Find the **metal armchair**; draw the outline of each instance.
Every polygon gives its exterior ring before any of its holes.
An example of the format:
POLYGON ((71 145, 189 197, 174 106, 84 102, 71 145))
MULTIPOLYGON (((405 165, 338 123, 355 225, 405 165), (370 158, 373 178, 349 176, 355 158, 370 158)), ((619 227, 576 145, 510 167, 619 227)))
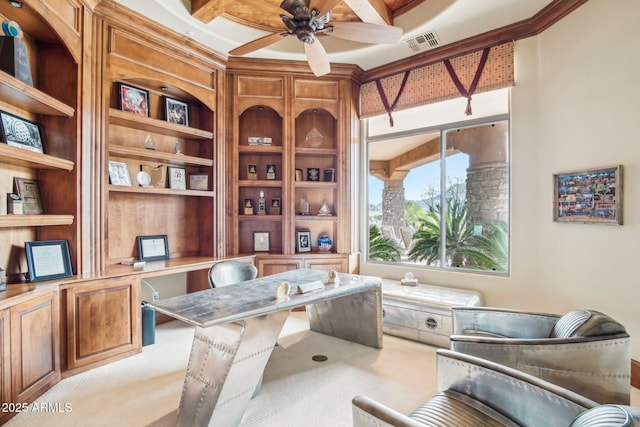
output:
POLYGON ((219 287, 242 282, 248 280, 254 280, 257 276, 257 268, 252 264, 246 262, 231 260, 215 263, 209 270, 209 281, 212 288, 219 287))
POLYGON ((354 427, 386 427, 465 426, 520 426, 537 427, 558 426, 579 427, 610 426, 640 427, 640 408, 615 405, 601 405, 583 396, 523 372, 486 360, 440 348, 437 352, 437 380, 438 394, 408 415, 402 414, 366 396, 357 396, 352 400, 353 422, 354 427))
POLYGON ((630 338, 623 325, 606 315, 593 310, 576 310, 562 316, 558 315, 482 307, 453 307, 453 334, 450 338, 452 350, 489 360, 525 372, 573 391, 600 403, 614 403, 628 405, 630 401, 630 363, 631 357, 630 338))

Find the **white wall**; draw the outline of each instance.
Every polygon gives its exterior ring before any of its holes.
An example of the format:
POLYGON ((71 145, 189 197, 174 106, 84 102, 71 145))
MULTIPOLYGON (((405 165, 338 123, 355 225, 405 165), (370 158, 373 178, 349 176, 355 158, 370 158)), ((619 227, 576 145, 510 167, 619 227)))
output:
MULTIPOLYGON (((640 139, 635 125, 640 119, 640 3, 636 0, 591 0, 537 37, 518 41, 515 50, 516 85, 512 90, 512 168, 511 273, 509 277, 424 270, 414 270, 420 282, 479 290, 484 294, 486 305, 559 313, 578 308, 589 308, 607 313, 624 324, 632 337, 632 357, 640 361, 640 258, 640 139), (553 223, 552 174, 617 164, 624 165, 624 226, 553 223)), ((360 273, 400 279, 407 269, 363 263, 360 273)))

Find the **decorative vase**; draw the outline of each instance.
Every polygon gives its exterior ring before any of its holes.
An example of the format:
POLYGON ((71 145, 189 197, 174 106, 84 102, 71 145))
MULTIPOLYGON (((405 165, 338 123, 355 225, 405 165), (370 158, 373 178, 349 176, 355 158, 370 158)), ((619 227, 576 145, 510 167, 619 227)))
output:
POLYGON ((327 252, 331 251, 333 242, 329 236, 323 235, 318 240, 318 245, 319 251, 323 252, 327 252))

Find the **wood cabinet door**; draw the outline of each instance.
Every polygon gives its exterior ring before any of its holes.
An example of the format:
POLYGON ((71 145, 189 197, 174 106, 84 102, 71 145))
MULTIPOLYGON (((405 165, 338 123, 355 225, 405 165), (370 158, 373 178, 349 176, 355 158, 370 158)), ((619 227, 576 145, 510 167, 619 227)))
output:
POLYGON ((12 402, 19 403, 31 402, 61 379, 59 343, 59 334, 60 316, 58 291, 10 307, 12 368, 12 402))
POLYGON ((303 260, 299 259, 291 258, 266 258, 264 259, 257 259, 258 276, 262 277, 296 269, 302 268, 303 260))
POLYGON ((324 258, 310 257, 305 259, 305 264, 304 268, 314 269, 319 270, 327 270, 325 271, 335 270, 338 272, 348 272, 347 258, 344 256, 338 256, 329 258, 324 258))
MULTIPOLYGON (((9 309, 0 310, 0 397, 2 403, 11 403, 11 366, 10 343, 10 324, 9 309)), ((0 425, 4 423, 9 417, 9 414, 2 412, 0 415, 0 425)))
POLYGON ((67 368, 71 370, 83 367, 96 367, 107 359, 115 360, 141 351, 141 304, 139 292, 140 284, 136 279, 129 278, 90 282, 65 290, 66 294, 67 346, 67 368))

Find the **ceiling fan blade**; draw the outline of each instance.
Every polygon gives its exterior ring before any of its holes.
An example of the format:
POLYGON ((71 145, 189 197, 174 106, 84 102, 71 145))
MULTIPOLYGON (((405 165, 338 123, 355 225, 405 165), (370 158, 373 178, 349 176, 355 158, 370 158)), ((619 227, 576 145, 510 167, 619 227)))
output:
POLYGON ((310 44, 304 43, 305 52, 307 57, 308 62, 311 69, 316 76, 321 76, 330 73, 330 64, 326 52, 324 48, 317 38, 314 43, 310 44))
POLYGON ((381 25, 359 22, 332 22, 333 30, 323 33, 331 36, 343 39, 366 43, 383 43, 394 44, 400 41, 403 31, 400 27, 381 25))
POLYGON ((315 9, 320 12, 318 16, 323 16, 330 11, 343 0, 310 0, 309 6, 308 8, 310 12, 315 9))
POLYGON ((281 33, 273 33, 240 46, 228 52, 230 55, 241 56, 255 51, 275 43, 281 40, 281 39, 286 36, 290 34, 286 32, 281 33))

